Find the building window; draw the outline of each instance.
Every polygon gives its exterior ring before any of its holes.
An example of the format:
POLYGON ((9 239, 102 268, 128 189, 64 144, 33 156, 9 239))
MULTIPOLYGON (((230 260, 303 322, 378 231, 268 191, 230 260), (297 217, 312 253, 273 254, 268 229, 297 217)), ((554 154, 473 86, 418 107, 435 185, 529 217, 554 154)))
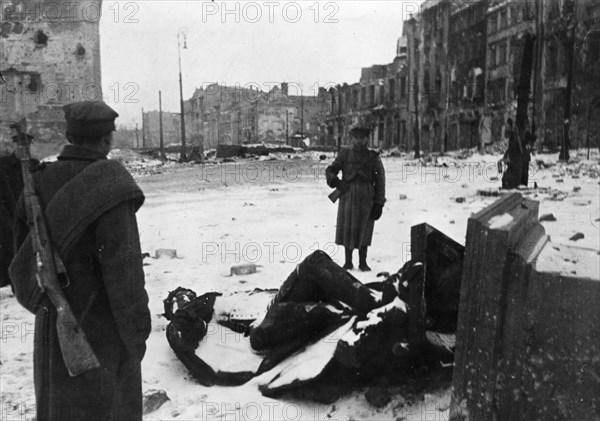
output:
POLYGON ((374 85, 370 85, 369 88, 369 103, 370 105, 374 105, 375 101, 375 87, 374 85))
POLYGON ((402 76, 400 80, 400 92, 401 98, 405 98, 406 96, 406 77, 404 76, 402 76))
POLYGON ((557 66, 558 68, 557 59, 558 52, 555 42, 548 45, 547 57, 546 68, 546 73, 548 77, 555 77, 557 73, 557 66))
POLYGON ((500 12, 500 28, 506 28, 508 25, 508 13, 507 8, 503 8, 500 12))
POLYGON ((498 20, 497 15, 498 14, 494 13, 490 15, 489 27, 489 31, 487 31, 491 34, 497 32, 498 20))
POLYGON ((389 82, 389 99, 391 102, 395 101, 395 80, 392 78, 390 78, 388 84, 389 82))
POLYGON ((501 42, 498 47, 496 51, 497 53, 497 65, 502 65, 506 64, 507 48, 506 44, 505 42, 501 42))
POLYGON ((496 55, 497 45, 495 44, 491 44, 490 47, 489 63, 488 64, 491 69, 495 68, 497 63, 496 60, 496 55))

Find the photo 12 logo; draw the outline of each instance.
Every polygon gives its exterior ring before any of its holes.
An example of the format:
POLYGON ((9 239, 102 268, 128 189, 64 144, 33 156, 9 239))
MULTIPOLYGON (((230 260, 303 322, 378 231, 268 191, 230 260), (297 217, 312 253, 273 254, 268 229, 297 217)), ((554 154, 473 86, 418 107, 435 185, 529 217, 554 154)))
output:
POLYGON ((235 1, 229 2, 207 2, 202 3, 202 23, 207 23, 211 20, 217 19, 222 23, 239 23, 243 22, 250 23, 268 22, 273 23, 280 21, 288 23, 297 23, 304 19, 308 19, 315 23, 338 23, 337 15, 339 11, 339 5, 335 2, 278 2, 274 1, 256 2, 241 2, 235 1))
POLYGON ((3 23, 3 32, 6 31, 5 25, 12 24, 14 28, 22 27, 22 22, 46 22, 50 23, 87 22, 99 22, 101 17, 101 0, 73 1, 64 1, 56 0, 54 1, 32 1, 10 2, 8 1, 0 2, 0 19, 3 23))

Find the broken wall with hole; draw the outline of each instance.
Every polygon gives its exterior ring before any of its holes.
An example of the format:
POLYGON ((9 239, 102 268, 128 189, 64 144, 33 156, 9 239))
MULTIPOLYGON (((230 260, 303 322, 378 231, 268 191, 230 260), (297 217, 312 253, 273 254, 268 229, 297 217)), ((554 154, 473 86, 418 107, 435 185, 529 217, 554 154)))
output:
POLYGON ((101 0, 85 0, 80 3, 60 0, 11 0, 0 3, 0 71, 4 80, 0 87, 0 149, 11 149, 9 123, 26 116, 29 130, 36 137, 33 152, 38 154, 55 153, 65 141, 64 134, 65 125, 62 106, 72 101, 102 99, 101 82, 99 27, 101 12, 101 0))

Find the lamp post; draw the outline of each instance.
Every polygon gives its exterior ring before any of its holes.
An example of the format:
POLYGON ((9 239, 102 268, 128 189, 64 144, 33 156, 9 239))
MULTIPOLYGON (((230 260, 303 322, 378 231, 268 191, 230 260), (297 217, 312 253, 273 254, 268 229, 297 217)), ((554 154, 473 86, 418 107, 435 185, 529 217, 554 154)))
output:
POLYGON ((181 58, 181 47, 180 38, 183 37, 183 49, 187 49, 186 39, 187 33, 187 29, 183 28, 180 28, 177 33, 178 49, 179 75, 180 106, 180 114, 181 136, 181 146, 180 161, 184 163, 187 159, 186 152, 185 123, 183 94, 182 83, 181 58))

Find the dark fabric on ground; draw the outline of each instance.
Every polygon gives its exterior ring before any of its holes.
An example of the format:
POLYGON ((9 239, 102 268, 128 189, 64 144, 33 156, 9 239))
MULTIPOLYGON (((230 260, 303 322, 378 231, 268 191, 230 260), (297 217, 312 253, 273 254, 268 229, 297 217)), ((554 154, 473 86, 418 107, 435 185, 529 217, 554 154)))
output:
POLYGON ((259 351, 271 348, 307 332, 311 332, 313 337, 323 330, 338 322, 340 318, 325 309, 326 304, 340 301, 349 306, 358 314, 365 314, 379 304, 367 287, 338 265, 323 251, 316 251, 306 258, 288 277, 273 300, 264 319, 258 327, 252 329, 250 336, 252 348, 259 351))

